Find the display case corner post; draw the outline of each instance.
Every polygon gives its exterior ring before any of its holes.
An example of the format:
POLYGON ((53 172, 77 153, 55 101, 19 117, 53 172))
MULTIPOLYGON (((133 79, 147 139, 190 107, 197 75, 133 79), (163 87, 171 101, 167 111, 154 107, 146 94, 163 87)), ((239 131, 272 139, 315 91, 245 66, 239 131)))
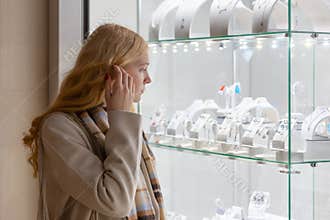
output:
POLYGON ((85 40, 86 40, 89 35, 90 27, 89 29, 90 25, 89 15, 90 1, 88 0, 82 0, 82 6, 83 4, 82 11, 82 17, 83 27, 83 31, 82 35, 83 35, 82 39, 85 40))

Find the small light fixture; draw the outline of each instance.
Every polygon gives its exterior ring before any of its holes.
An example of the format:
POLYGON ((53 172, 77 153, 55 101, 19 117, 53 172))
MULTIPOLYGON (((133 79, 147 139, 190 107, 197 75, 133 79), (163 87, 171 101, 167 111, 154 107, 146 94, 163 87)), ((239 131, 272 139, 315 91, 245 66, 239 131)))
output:
POLYGON ((221 50, 225 49, 225 46, 223 42, 220 42, 219 45, 219 50, 221 50))
POLYGON ((277 40, 273 40, 272 43, 271 47, 274 49, 278 48, 278 41, 277 40))

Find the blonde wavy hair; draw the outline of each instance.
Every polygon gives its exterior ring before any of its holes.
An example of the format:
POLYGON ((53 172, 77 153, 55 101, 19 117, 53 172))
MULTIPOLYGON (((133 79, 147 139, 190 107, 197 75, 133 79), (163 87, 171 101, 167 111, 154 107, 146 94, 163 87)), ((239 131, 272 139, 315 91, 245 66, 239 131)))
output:
POLYGON ((82 111, 100 105, 104 102, 105 82, 105 74, 110 71, 112 65, 118 65, 124 67, 128 64, 135 61, 136 58, 146 52, 148 47, 147 44, 141 36, 134 32, 122 26, 114 24, 105 24, 97 28, 89 37, 84 44, 80 51, 75 64, 63 81, 60 88, 59 93, 53 102, 44 113, 34 119, 28 133, 24 133, 23 142, 25 146, 31 151, 27 161, 32 165, 34 178, 38 176, 38 144, 39 130, 43 119, 49 114, 56 111, 67 112, 73 112, 82 111))

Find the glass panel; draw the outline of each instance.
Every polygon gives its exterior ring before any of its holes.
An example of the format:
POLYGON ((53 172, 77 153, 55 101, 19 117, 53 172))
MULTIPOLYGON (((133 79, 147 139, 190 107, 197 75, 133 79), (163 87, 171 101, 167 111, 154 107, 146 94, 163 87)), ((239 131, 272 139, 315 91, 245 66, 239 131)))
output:
POLYGON ((196 154, 182 153, 175 153, 162 149, 152 148, 157 158, 162 158, 157 164, 165 200, 166 209, 168 212, 168 219, 190 219, 195 220, 216 218, 219 219, 233 219, 229 217, 235 216, 235 219, 260 219, 264 216, 268 219, 287 219, 288 196, 287 189, 288 175, 284 171, 287 169, 276 166, 262 165, 252 162, 245 162, 233 160, 227 160, 220 157, 215 157, 211 156, 207 157, 196 154))
POLYGON ((326 0, 312 0, 314 1, 306 0, 291 0, 292 4, 291 13, 291 24, 292 30, 297 31, 305 31, 326 32, 330 32, 330 16, 329 12, 330 8, 330 1, 326 0))
POLYGON ((156 143, 151 142, 150 145, 154 147, 163 149, 174 150, 181 152, 185 152, 194 153, 207 156, 222 156, 231 159, 235 159, 244 161, 249 160, 251 160, 261 164, 270 164, 272 163, 277 164, 288 165, 287 161, 282 161, 260 158, 255 157, 251 156, 234 154, 232 153, 228 153, 217 151, 213 151, 205 149, 198 149, 190 147, 185 147, 170 145, 168 145, 156 143))
POLYGON ((192 148, 272 161, 287 161, 287 134, 279 137, 277 142, 273 142, 272 138, 278 129, 280 120, 286 118, 287 110, 287 101, 288 39, 282 35, 275 35, 271 37, 259 36, 258 37, 208 41, 201 41, 154 44, 150 46, 150 73, 153 83, 148 87, 141 103, 141 110, 145 118, 145 130, 152 135, 150 141, 163 145, 192 148))
POLYGON ((328 218, 315 218, 314 199, 315 182, 314 184, 315 169, 309 164, 303 165, 296 165, 292 166, 291 183, 291 213, 292 219, 297 220, 309 220, 324 219, 328 218))
POLYGON ((293 219, 306 220, 322 220, 329 219, 330 215, 330 198, 329 185, 330 173, 329 175, 330 163, 320 163, 322 164, 302 165, 296 165, 292 167, 296 173, 291 175, 292 179, 292 194, 291 201, 292 207, 292 213, 293 219))
POLYGON ((325 163, 323 164, 317 164, 316 168, 314 170, 314 186, 313 190, 314 204, 314 219, 317 220, 329 219, 330 217, 330 195, 329 186, 330 172, 329 174, 330 165, 329 163, 325 163))
POLYGON ((330 101, 325 92, 328 88, 330 83, 330 79, 328 71, 329 63, 327 58, 330 53, 330 45, 329 41, 330 35, 326 34, 314 34, 306 33, 304 34, 293 34, 291 89, 292 94, 291 106, 292 104, 292 146, 292 155, 300 157, 299 161, 329 161, 330 157, 330 151, 329 147, 330 141, 330 101))

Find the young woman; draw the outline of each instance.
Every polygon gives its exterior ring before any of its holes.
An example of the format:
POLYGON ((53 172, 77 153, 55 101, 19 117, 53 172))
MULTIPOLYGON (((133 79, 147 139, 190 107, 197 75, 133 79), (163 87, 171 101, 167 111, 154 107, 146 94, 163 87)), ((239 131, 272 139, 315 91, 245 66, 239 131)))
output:
POLYGON ((149 63, 148 58, 148 46, 141 36, 126 28, 115 24, 105 24, 96 29, 87 40, 81 50, 74 66, 62 83, 59 93, 54 102, 45 113, 33 120, 29 133, 23 139, 25 145, 31 149, 31 155, 29 161, 34 169, 34 175, 39 177, 40 188, 38 220, 84 220, 97 219, 101 220, 124 219, 164 219, 163 200, 154 165, 154 157, 147 144, 141 128, 141 116, 131 111, 133 102, 138 102, 144 91, 145 85, 151 82, 147 69, 149 63))

